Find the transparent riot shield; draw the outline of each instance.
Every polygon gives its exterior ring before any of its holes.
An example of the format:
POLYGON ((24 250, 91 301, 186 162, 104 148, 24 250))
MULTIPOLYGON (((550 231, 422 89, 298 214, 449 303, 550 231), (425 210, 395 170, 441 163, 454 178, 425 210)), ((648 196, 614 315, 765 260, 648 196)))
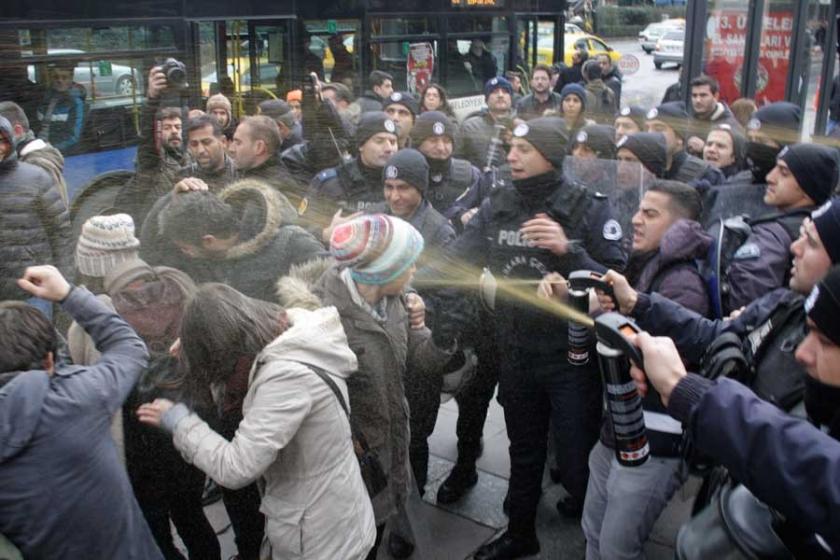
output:
POLYGON ((614 213, 622 229, 624 248, 629 251, 632 244, 632 218, 638 209, 640 201, 647 188, 656 178, 640 164, 613 160, 582 158, 568 155, 563 162, 564 175, 567 179, 579 182, 594 192, 598 192, 608 197, 614 213))

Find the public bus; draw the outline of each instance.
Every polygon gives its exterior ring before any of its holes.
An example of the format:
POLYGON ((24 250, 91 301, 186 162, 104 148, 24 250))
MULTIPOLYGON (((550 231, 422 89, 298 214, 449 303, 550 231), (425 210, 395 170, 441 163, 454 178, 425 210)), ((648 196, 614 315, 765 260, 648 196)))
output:
POLYGON ((69 191, 76 207, 83 199, 125 181, 133 168, 148 70, 170 57, 185 63, 189 86, 183 93, 184 106, 202 109, 208 96, 221 91, 231 99, 235 116, 253 113, 258 102, 300 87, 305 72, 315 65, 324 80, 331 80, 335 62, 330 47, 330 38, 335 36, 352 57, 352 70, 343 80, 359 95, 367 86, 364 81, 372 69, 382 69, 394 75, 395 90, 413 90, 417 86, 417 68, 408 63, 412 46, 424 44, 432 55, 422 79, 443 84, 453 97, 466 98, 464 107, 480 106, 483 80, 455 79, 464 73, 462 60, 474 39, 481 39, 495 58, 499 75, 510 68, 526 69, 537 62, 537 32, 543 57, 547 35, 559 58, 562 54, 564 0, 408 0, 397 2, 378 0, 275 2, 203 0, 69 1, 30 0, 3 4, 0 14, 0 100, 14 100, 24 108, 36 133, 48 112, 56 70, 72 68, 72 93, 83 98, 84 113, 75 142, 62 148, 69 191))

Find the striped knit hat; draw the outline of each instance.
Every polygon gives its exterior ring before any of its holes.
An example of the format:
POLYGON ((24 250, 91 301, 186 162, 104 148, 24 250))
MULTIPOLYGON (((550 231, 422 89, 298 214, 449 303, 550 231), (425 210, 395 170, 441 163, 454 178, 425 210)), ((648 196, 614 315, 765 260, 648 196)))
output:
POLYGON ((351 268, 351 274, 354 280, 362 284, 381 285, 387 284, 397 279, 414 263, 422 251, 424 244, 422 236, 412 225, 398 218, 381 214, 374 214, 361 216, 338 226, 333 231, 330 242, 330 253, 340 263, 351 268))
POLYGON ((120 263, 138 258, 139 242, 134 234, 135 228, 132 218, 127 213, 102 216, 95 216, 87 220, 84 224, 76 247, 75 258, 77 270, 86 276, 103 278, 120 263))

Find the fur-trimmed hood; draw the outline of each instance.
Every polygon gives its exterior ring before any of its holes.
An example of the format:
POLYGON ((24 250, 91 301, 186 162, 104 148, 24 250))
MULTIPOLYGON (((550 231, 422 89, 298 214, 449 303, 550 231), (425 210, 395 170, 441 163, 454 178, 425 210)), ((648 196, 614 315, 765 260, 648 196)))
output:
POLYGON ((278 279, 276 286, 276 292, 280 305, 286 308, 299 308, 311 310, 317 309, 323 306, 321 299, 311 290, 325 271, 331 267, 335 261, 330 257, 319 257, 302 264, 291 267, 289 274, 278 279))
POLYGON ((293 224, 297 217, 296 211, 286 197, 264 182, 254 179, 242 179, 229 185, 218 194, 220 198, 235 208, 240 218, 240 241, 226 253, 226 259, 235 259, 255 254, 274 238, 281 226, 293 224))

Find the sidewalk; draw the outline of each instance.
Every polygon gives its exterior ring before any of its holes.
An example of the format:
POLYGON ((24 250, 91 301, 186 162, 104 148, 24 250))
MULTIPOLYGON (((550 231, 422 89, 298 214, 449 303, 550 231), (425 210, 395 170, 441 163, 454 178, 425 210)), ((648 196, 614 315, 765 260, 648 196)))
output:
MULTIPOLYGON (((423 502, 412 505, 411 511, 416 522, 417 549, 411 558, 418 560, 453 560, 470 558, 477 548, 505 530, 508 521, 501 508, 506 493, 510 469, 507 438, 502 409, 494 398, 491 404, 484 430, 484 453, 478 462, 479 482, 460 502, 449 506, 435 505, 436 491, 451 469, 456 458, 455 426, 457 419, 457 405, 453 399, 441 407, 434 433, 430 439, 429 481, 423 502)), ((537 517, 537 528, 542 550, 534 559, 580 559, 584 557, 585 544, 579 521, 559 517, 554 505, 564 494, 562 488, 552 482, 546 473, 543 484, 543 494, 537 517)), ((664 560, 674 558, 674 543, 678 529, 689 516, 694 495, 698 485, 696 480, 691 480, 674 497, 660 518, 646 547, 648 560, 664 560)), ((226 560, 236 552, 232 533, 223 505, 219 502, 205 509, 216 531, 227 528, 219 537, 222 545, 222 558, 226 560)), ((382 545, 378 559, 391 559, 387 552, 387 545, 382 545)))

